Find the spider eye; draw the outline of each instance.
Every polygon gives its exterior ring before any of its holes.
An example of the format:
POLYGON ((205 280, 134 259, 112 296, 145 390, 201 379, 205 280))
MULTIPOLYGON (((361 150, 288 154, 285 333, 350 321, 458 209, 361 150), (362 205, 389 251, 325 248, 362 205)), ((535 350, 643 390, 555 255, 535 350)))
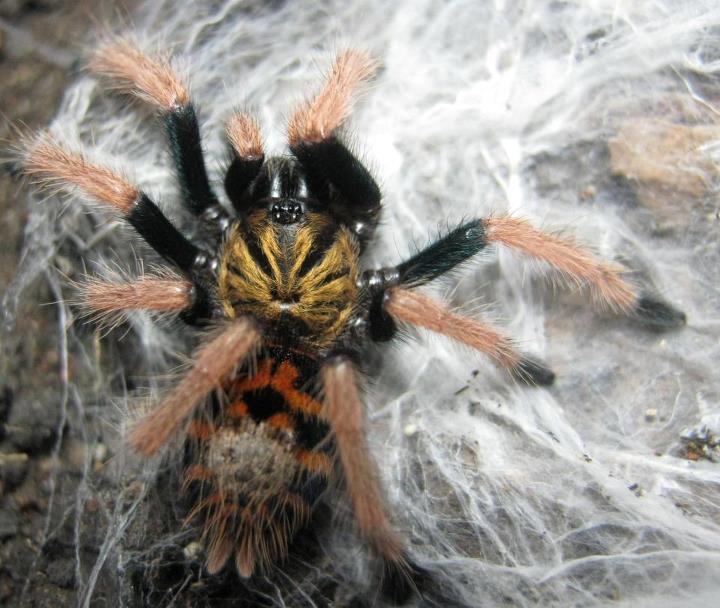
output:
POLYGON ((270 210, 271 216, 274 222, 285 225, 296 223, 299 221, 303 214, 301 203, 294 201, 284 200, 273 203, 270 210))

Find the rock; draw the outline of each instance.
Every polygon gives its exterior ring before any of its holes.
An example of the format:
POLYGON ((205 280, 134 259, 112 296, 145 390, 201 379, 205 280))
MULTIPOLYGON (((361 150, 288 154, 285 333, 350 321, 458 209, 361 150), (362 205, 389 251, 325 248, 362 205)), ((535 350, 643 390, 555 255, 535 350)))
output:
POLYGON ((17 514, 15 511, 7 510, 2 510, 0 513, 0 541, 17 535, 19 531, 19 519, 17 514))
POLYGON ((718 176, 718 169, 704 146, 716 140, 720 133, 720 129, 715 125, 688 126, 654 119, 637 119, 623 124, 616 136, 609 143, 613 173, 641 182, 652 183, 674 189, 691 196, 700 196, 711 186, 713 178, 718 176))
POLYGON ((608 142, 613 174, 629 180, 633 185, 637 202, 657 214, 663 227, 659 232, 672 233, 673 226, 684 225, 689 219, 688 208, 699 199, 710 194, 720 174, 717 164, 711 155, 712 145, 720 133, 720 128, 713 124, 692 126, 654 119, 636 119, 622 125, 614 138, 608 142))
POLYGON ((24 452, 31 455, 49 451, 57 435, 60 415, 59 397, 54 391, 42 390, 37 393, 29 392, 18 392, 14 397, 13 407, 5 428, 9 442, 20 452, 24 452))
POLYGON ((14 588, 12 582, 10 578, 6 576, 0 576, 0 603, 4 603, 12 596, 14 592, 14 588))
POLYGON ((52 561, 47 567, 46 572, 49 580, 56 585, 62 588, 70 589, 75 588, 75 564, 73 560, 68 558, 52 561))
POLYGON ((27 474, 28 468, 28 455, 21 452, 19 453, 0 453, 0 478, 4 483, 6 491, 15 487, 21 484, 27 474))
POLYGON ((6 434, 5 425, 12 409, 13 396, 13 392, 10 386, 4 385, 0 390, 0 440, 4 439, 6 434))

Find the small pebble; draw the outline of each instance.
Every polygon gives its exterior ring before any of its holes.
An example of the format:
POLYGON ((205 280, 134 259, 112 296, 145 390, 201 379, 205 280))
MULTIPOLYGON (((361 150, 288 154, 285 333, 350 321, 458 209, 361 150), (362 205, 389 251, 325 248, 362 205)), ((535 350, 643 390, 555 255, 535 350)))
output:
POLYGON ((645 420, 648 422, 652 422, 656 420, 658 412, 656 408, 648 408, 645 412, 645 420))
POLYGON ((12 537, 18 534, 19 530, 19 522, 17 513, 10 510, 2 510, 0 513, 0 540, 12 537))
POLYGON ((100 463, 104 462, 107 457, 108 449, 106 445, 102 443, 98 443, 95 447, 93 453, 93 457, 94 461, 100 463))
POLYGON ((409 423, 411 424, 408 424, 404 427, 403 431, 405 435, 406 436, 410 437, 417 433, 417 427, 415 424, 409 423))
POLYGON ((75 587, 75 565, 74 560, 68 558, 66 559, 60 559, 52 561, 48 566, 46 572, 49 580, 59 587, 70 589, 75 587))
POLYGON ((14 591, 13 585, 11 579, 3 575, 0 579, 0 603, 6 602, 9 598, 13 595, 14 591))
POLYGON ((92 453, 93 463, 93 469, 95 473, 100 473, 104 469, 107 462, 108 456, 108 449, 106 445, 102 443, 98 443, 94 448, 92 453))
POLYGON ((9 442, 17 452, 24 452, 30 455, 46 453, 51 449, 57 436, 60 412, 57 394, 53 391, 40 391, 34 392, 29 390, 14 396, 13 407, 5 426, 9 442))
POLYGON ((588 185, 579 192, 580 199, 585 201, 594 199, 597 195, 597 189, 592 185, 588 185))
POLYGON ((200 554, 202 553, 203 547, 201 543, 196 541, 193 541, 183 548, 183 552, 184 556, 189 559, 197 559, 200 554))
POLYGON ((28 455, 21 452, 13 453, 0 453, 0 479, 4 481, 7 487, 14 487, 20 485, 26 476, 28 469, 28 455))

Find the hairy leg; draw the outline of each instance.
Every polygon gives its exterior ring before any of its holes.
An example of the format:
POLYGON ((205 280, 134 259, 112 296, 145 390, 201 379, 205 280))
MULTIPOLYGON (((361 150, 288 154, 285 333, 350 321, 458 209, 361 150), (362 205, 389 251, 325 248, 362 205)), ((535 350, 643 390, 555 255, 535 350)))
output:
POLYGON ((448 233, 421 250, 409 259, 399 264, 395 269, 398 284, 404 287, 416 287, 433 280, 450 271, 460 264, 478 253, 486 247, 487 243, 483 221, 478 219, 463 223, 448 233))
POLYGON ((599 260, 569 239, 540 231, 521 219, 509 217, 470 220, 462 224, 395 267, 364 272, 362 281, 371 294, 371 336, 377 340, 388 340, 395 332, 392 319, 385 315, 384 303, 389 289, 396 287, 417 287, 435 279, 471 258, 493 242, 509 247, 544 262, 575 284, 589 287, 598 302, 620 313, 637 318, 642 324, 661 329, 674 327, 685 323, 685 315, 668 304, 641 291, 623 278, 624 268, 620 265, 599 260))
POLYGON ((89 63, 90 70, 106 78, 113 88, 136 96, 157 109, 160 113, 164 123, 169 145, 182 191, 183 199, 187 208, 196 215, 203 215, 224 227, 227 222, 227 217, 210 185, 203 154, 201 136, 195 109, 185 83, 173 70, 167 57, 151 57, 145 54, 129 40, 118 39, 101 46, 89 63))
POLYGON ((247 196, 250 186, 259 173, 264 161, 264 153, 261 133, 256 120, 247 113, 236 113, 231 117, 226 126, 226 135, 231 147, 231 162, 226 173, 224 184, 226 192, 234 207, 237 212, 247 211, 249 201, 247 196))
POLYGON ((568 239, 539 231, 523 220, 509 216, 473 220, 462 224, 396 267, 398 285, 405 287, 415 287, 428 282, 451 270, 485 248, 490 243, 496 242, 517 250, 545 262, 577 284, 590 286, 599 301, 623 312, 630 310, 638 297, 633 287, 621 277, 624 270, 621 266, 600 261, 568 239))
POLYGON ((27 143, 24 160, 24 172, 44 187, 77 187, 91 198, 121 213, 152 248, 186 274, 191 275, 202 269, 209 261, 209 256, 187 240, 165 217, 155 204, 141 191, 126 181, 123 177, 107 168, 90 162, 80 153, 66 150, 46 135, 27 143))
POLYGON ((321 378, 324 395, 324 417, 328 420, 336 444, 348 494, 353 506, 355 517, 360 531, 382 560, 384 577, 383 592, 396 602, 404 602, 415 589, 424 572, 412 563, 399 536, 391 527, 377 477, 376 467, 370 456, 366 442, 364 424, 364 408, 358 389, 357 374, 352 363, 347 358, 337 357, 326 362, 321 371, 321 378))
POLYGON ((364 81, 370 78, 376 70, 376 63, 367 54, 354 50, 349 50, 340 54, 333 65, 320 92, 296 111, 289 123, 289 142, 291 150, 302 164, 317 188, 330 194, 331 188, 340 195, 333 201, 332 209, 364 242, 371 234, 377 222, 381 204, 380 189, 370 173, 337 137, 336 132, 349 115, 354 96, 364 81))
POLYGON ((92 278, 79 285, 80 297, 78 303, 86 310, 88 314, 100 322, 112 326, 117 320, 121 320, 129 310, 143 310, 164 313, 179 313, 191 307, 195 298, 193 284, 179 277, 167 276, 144 276, 133 281, 104 281, 92 278))
POLYGON ((349 116, 354 99, 361 85, 373 76, 377 68, 376 62, 366 53, 356 50, 347 50, 339 54, 332 66, 323 86, 316 96, 299 107, 290 119, 288 130, 290 147, 304 143, 319 143, 329 138, 332 134, 349 116))
POLYGON ((484 221, 487 242, 497 242, 547 263, 572 282, 580 286, 588 286, 597 302, 619 313, 636 317, 642 323, 660 329, 678 326, 685 324, 685 315, 668 304, 647 294, 642 293, 622 276, 625 270, 621 265, 599 260, 567 238, 543 232, 533 227, 525 220, 506 216, 489 218, 484 221))
POLYGON ((541 363, 518 351, 512 341, 491 326, 465 316, 454 313, 440 303, 424 295, 410 291, 396 288, 391 290, 384 309, 396 320, 425 328, 452 338, 486 354, 512 375, 528 384, 549 385, 553 383, 556 375, 541 363))
POLYGON ((162 403, 136 424, 130 434, 130 443, 138 451, 147 456, 152 456, 178 433, 181 427, 188 422, 190 417, 203 403, 209 393, 216 388, 259 346, 261 339, 260 332, 255 323, 249 317, 241 317, 226 326, 196 352, 193 358, 193 365, 177 385, 165 398, 162 403))
POLYGON ((620 312, 628 312, 636 302, 638 297, 635 288, 622 278, 623 268, 619 265, 598 260, 576 245, 570 239, 543 232, 533 227, 526 220, 510 217, 495 217, 484 220, 487 242, 496 242, 545 262, 558 271, 565 277, 579 286, 588 285, 597 301, 620 312))

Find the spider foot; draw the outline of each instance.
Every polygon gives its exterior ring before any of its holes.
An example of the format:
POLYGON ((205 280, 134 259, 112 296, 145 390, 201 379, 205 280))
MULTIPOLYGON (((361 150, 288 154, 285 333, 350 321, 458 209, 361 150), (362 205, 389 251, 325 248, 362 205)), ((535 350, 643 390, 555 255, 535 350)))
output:
POLYGON ((514 377, 526 384, 533 386, 549 386, 553 384, 555 380, 555 374, 552 370, 539 360, 525 356, 518 362, 511 372, 514 377))
POLYGON ((685 313, 675 308, 669 304, 659 299, 646 295, 642 295, 638 300, 635 307, 635 313, 641 323, 649 327, 662 330, 680 327, 686 324, 687 319, 685 313))
POLYGON ((381 591, 383 596, 390 602, 396 605, 402 605, 409 601, 414 594, 422 591, 430 577, 430 573, 418 565, 405 554, 401 560, 383 559, 382 566, 381 591))

